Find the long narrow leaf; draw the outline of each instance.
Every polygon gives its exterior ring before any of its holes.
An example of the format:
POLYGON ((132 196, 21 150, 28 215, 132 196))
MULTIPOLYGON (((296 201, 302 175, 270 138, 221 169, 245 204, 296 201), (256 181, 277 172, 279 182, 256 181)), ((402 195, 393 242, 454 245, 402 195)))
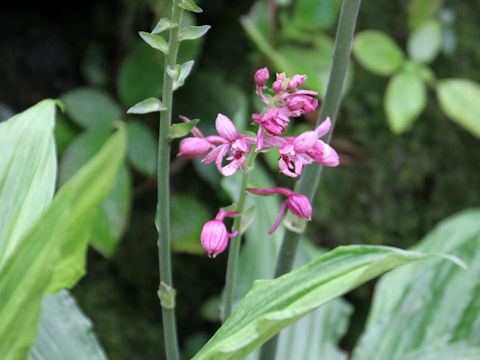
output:
POLYGON ((354 360, 455 359, 463 359, 462 354, 478 353, 480 345, 480 276, 480 209, 464 211, 443 221, 432 231, 427 236, 415 249, 424 252, 447 252, 458 256, 469 266, 467 271, 435 259, 410 265, 386 275, 377 286, 365 333, 361 337, 353 356, 354 360))
POLYGON ((283 328, 299 319, 304 315, 333 299, 344 294, 355 287, 381 274, 399 266, 421 259, 426 259, 428 255, 416 252, 406 251, 388 247, 374 246, 350 246, 338 248, 324 255, 304 266, 275 280, 266 280, 256 281, 253 287, 226 322, 193 359, 240 359, 274 335, 283 328))

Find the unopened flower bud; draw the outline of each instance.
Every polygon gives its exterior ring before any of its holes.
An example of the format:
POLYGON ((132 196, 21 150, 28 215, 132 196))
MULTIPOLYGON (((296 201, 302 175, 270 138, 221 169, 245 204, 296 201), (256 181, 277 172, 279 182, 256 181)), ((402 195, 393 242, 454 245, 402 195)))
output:
POLYGON ((272 87, 273 91, 278 94, 285 90, 286 88, 281 80, 277 80, 273 83, 272 87))
POLYGON ((204 138, 189 137, 182 140, 179 145, 180 152, 176 156, 189 159, 200 158, 206 155, 212 147, 212 145, 209 141, 204 138))
POLYGON ((256 82, 257 86, 263 87, 268 80, 269 78, 269 72, 267 68, 266 67, 258 70, 256 72, 254 76, 255 84, 256 82))
POLYGON ((215 219, 207 222, 204 226, 201 233, 201 242, 202 246, 207 253, 209 257, 213 258, 225 250, 228 244, 229 236, 225 224, 220 220, 215 219))
POLYGON ((287 89, 289 90, 293 90, 297 88, 302 86, 304 84, 305 80, 306 77, 303 75, 293 75, 290 79, 288 83, 287 89))
POLYGON ((293 194, 287 198, 287 204, 291 212, 297 216, 306 220, 310 221, 312 214, 312 207, 308 198, 308 197, 302 194, 293 194))

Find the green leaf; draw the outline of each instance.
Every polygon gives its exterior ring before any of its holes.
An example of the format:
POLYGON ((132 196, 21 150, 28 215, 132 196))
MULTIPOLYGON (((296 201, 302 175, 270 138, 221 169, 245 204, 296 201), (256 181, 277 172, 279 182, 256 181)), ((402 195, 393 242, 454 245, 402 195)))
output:
POLYGON ((327 29, 334 25, 337 19, 338 12, 338 8, 335 0, 297 0, 295 2, 292 21, 292 25, 298 28, 306 30, 314 30, 327 29))
POLYGON ((178 27, 178 24, 174 23, 171 22, 170 19, 164 17, 160 19, 153 30, 152 30, 151 34, 157 34, 161 33, 166 30, 172 29, 178 27))
POLYGON ((28 360, 68 360, 73 353, 76 359, 93 360, 102 360, 107 359, 93 331, 91 321, 80 310, 73 297, 68 291, 63 290, 56 294, 43 297, 39 326, 36 339, 35 344, 30 350, 28 360))
MULTIPOLYGON (((90 242, 93 247, 107 257, 111 256, 114 252, 127 226, 129 218, 131 203, 131 181, 129 171, 124 165, 119 173, 114 186, 109 194, 96 214, 92 231, 90 235, 90 242)), ((95 154, 96 154, 108 138, 111 132, 104 129, 94 129, 86 132, 78 136, 65 152, 60 162, 59 179, 60 184, 64 183, 95 154)))
POLYGON ((172 233, 172 247, 173 251, 187 253, 197 255, 204 255, 205 253, 201 245, 200 238, 201 231, 205 223, 210 220, 208 208, 203 203, 187 194, 177 193, 172 197, 171 207, 172 233), (188 219, 188 226, 185 226, 185 219, 188 219))
POLYGON ((126 57, 121 66, 117 82, 117 92, 119 97, 123 104, 130 107, 146 98, 153 97, 160 97, 162 92, 163 83, 164 61, 164 56, 144 43, 139 41, 133 48, 133 49, 126 57))
POLYGON ((197 39, 203 36, 212 27, 208 25, 203 25, 201 26, 185 26, 180 29, 179 35, 179 39, 180 41, 187 40, 192 40, 197 39))
POLYGON ((127 128, 128 134, 128 147, 127 158, 131 165, 139 172, 152 177, 156 176, 158 150, 157 138, 154 135, 150 128, 137 121, 128 122, 127 128))
POLYGON ((193 120, 187 123, 176 123, 171 125, 169 131, 168 136, 170 139, 174 139, 183 137, 187 135, 191 130, 194 127, 199 123, 199 119, 193 119, 193 120))
POLYGON ((463 359, 461 350, 473 346, 478 355, 478 332, 480 321, 480 276, 480 209, 471 209, 463 211, 448 218, 435 227, 414 249, 423 252, 442 252, 455 255, 462 259, 468 267, 466 271, 452 264, 435 259, 410 265, 401 269, 396 270, 382 278, 377 285, 365 332, 358 343, 352 359, 359 360, 366 359, 370 360, 463 359), (445 355, 438 355, 445 350, 445 355), (454 354, 447 358, 447 353, 454 354))
POLYGON ((424 82, 418 73, 404 71, 397 74, 390 79, 386 89, 384 101, 384 106, 390 128, 395 134, 400 134, 407 130, 425 108, 426 102, 426 90, 424 82))
POLYGON ((387 76, 392 74, 400 68, 404 62, 404 53, 394 41, 386 34, 382 32, 374 30, 366 30, 358 33, 355 37, 353 48, 353 52, 358 62, 368 70, 379 75, 387 76))
POLYGON ((410 29, 415 29, 421 25, 426 21, 434 17, 439 8, 442 6, 443 0, 411 0, 409 6, 409 16, 408 20, 410 29))
POLYGON ((127 113, 136 114, 143 114, 155 112, 159 112, 167 110, 167 109, 161 102, 158 98, 150 97, 136 104, 132 107, 128 109, 127 113))
POLYGON ((430 21, 426 22, 416 29, 409 37, 407 45, 408 54, 412 60, 424 63, 429 63, 433 61, 441 49, 443 40, 442 35, 442 28, 440 22, 431 19, 430 21))
POLYGON ((182 0, 180 4, 178 6, 183 9, 189 11, 197 13, 200 13, 204 11, 198 6, 198 4, 197 6, 193 0, 182 0))
POLYGON ((95 209, 109 192, 112 186, 126 149, 126 135, 124 130, 120 129, 93 159, 74 175, 58 192, 50 205, 28 232, 23 235, 15 251, 0 268, 0 294, 0 319, 0 359, 26 359, 29 347, 34 343, 40 310, 42 297, 52 280, 52 275, 64 275, 55 273, 59 264, 74 256, 82 263, 85 259, 85 253, 81 254, 68 252, 71 248, 80 249, 84 240, 84 235, 90 226, 95 209))
POLYGON ((474 135, 480 138, 480 85, 472 81, 465 79, 446 79, 438 82, 436 88, 438 100, 443 111, 447 116, 474 135))
MULTIPOLYGON (((339 298, 331 301, 310 313, 280 332, 279 341, 277 347, 277 352, 275 360, 290 360, 296 358, 304 360, 315 360, 319 359, 340 360, 346 360, 347 356, 345 352, 341 350, 338 345, 341 339, 346 333, 348 329, 349 317, 353 310, 352 306, 343 299, 339 298)), ((306 239, 301 239, 299 245, 294 264, 294 269, 306 264, 320 256, 325 252, 314 245, 306 239)))
POLYGON ((274 335, 283 328, 299 319, 304 315, 333 299, 342 295, 365 282, 383 273, 405 264, 429 257, 421 253, 406 251, 388 247, 352 245, 347 247, 339 247, 304 266, 274 280, 260 280, 255 282, 253 287, 245 297, 235 311, 195 357, 193 359, 240 359, 274 335))
POLYGON ((174 80, 173 90, 175 90, 184 85, 184 83, 186 79, 190 73, 194 63, 194 60, 190 60, 180 65, 180 69, 178 77, 179 78, 174 80))
POLYGON ((149 45, 153 48, 160 51, 165 54, 168 54, 168 44, 166 40, 162 37, 158 35, 154 35, 150 33, 146 32, 139 32, 140 37, 149 45))
POLYGON ((254 204, 250 206, 245 210, 244 210, 240 225, 240 229, 239 231, 240 235, 243 235, 253 221, 254 217, 255 204, 254 204))
POLYGON ((0 124, 0 248, 0 266, 15 251, 23 234, 32 226, 51 201, 54 192, 57 167, 53 133, 55 114, 55 102, 51 100, 45 100, 0 124))
POLYGON ((121 109, 108 94, 100 90, 89 88, 78 88, 68 92, 61 97, 61 99, 65 106, 65 113, 78 125, 84 128, 110 128, 114 121, 121 119, 123 113, 121 109))
POLYGON ((78 128, 71 123, 68 119, 63 113, 57 112, 55 118, 55 126, 54 131, 55 143, 57 150, 57 154, 60 158, 66 149, 75 138, 78 134, 78 128))

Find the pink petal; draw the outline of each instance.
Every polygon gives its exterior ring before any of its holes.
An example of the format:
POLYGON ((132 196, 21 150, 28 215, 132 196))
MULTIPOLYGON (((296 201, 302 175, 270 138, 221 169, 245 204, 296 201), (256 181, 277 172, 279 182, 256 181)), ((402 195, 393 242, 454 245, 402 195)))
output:
POLYGON ((228 117, 224 115, 219 113, 216 119, 216 123, 215 124, 218 134, 224 138, 230 141, 232 141, 238 137, 238 132, 233 123, 228 117))
POLYGON ((222 148, 227 147, 229 147, 229 144, 224 144, 214 148, 213 150, 208 153, 206 157, 202 160, 202 162, 207 164, 213 162, 217 157, 219 152, 222 151, 222 148))
POLYGON ((306 152, 312 148, 315 144, 318 139, 318 136, 316 131, 307 131, 297 136, 293 144, 297 152, 306 152))
POLYGON ((331 121, 330 117, 327 117, 315 130, 316 133, 319 138, 327 134, 331 127, 331 121))
POLYGON ((273 188, 247 188, 247 190, 251 193, 262 195, 279 194, 289 197, 295 194, 292 190, 291 190, 287 188, 275 187, 273 188))
POLYGON ((282 204, 280 208, 279 213, 278 215, 275 223, 271 229, 268 233, 269 235, 273 233, 278 227, 280 224, 283 217, 284 212, 287 205, 287 200, 285 200, 282 204))
POLYGON ((223 159, 230 149, 230 144, 225 144, 220 146, 220 150, 217 154, 215 161, 217 168, 221 174, 222 172, 222 165, 223 159))

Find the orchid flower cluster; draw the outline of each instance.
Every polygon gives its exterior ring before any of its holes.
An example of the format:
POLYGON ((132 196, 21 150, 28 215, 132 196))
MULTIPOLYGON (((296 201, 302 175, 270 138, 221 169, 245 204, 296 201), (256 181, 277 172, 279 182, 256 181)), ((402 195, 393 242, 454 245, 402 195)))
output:
MULTIPOLYGON (((198 128, 193 127, 191 131, 194 136, 182 140, 179 145, 180 149, 177 156, 190 159, 203 158, 202 163, 215 163, 218 170, 223 176, 231 176, 239 169, 245 170, 246 154, 277 148, 279 155, 278 166, 279 172, 289 177, 296 178, 301 174, 304 166, 314 162, 328 166, 337 166, 340 158, 333 148, 319 139, 330 131, 331 123, 329 117, 313 130, 305 132, 296 137, 282 135, 293 118, 315 111, 318 105, 317 92, 308 90, 299 90, 307 78, 303 75, 294 75, 288 79, 284 73, 278 74, 270 89, 265 85, 270 77, 267 67, 256 71, 254 78, 258 96, 266 105, 263 114, 252 114, 252 121, 258 125, 256 137, 239 132, 231 120, 223 114, 218 114, 215 124, 218 135, 204 136, 198 128)), ((230 238, 237 236, 238 230, 232 233, 228 232, 223 222, 225 217, 242 216, 236 212, 221 209, 215 218, 204 225, 201 235, 201 242, 209 257, 214 257, 225 250, 230 238)), ((276 221, 269 233, 273 233, 280 225, 286 206, 295 215, 306 220, 311 220, 312 208, 309 200, 306 196, 285 188, 246 188, 248 192, 261 195, 280 194, 288 197, 282 204, 276 221)), ((188 118, 181 116, 182 121, 189 122, 188 118)))

